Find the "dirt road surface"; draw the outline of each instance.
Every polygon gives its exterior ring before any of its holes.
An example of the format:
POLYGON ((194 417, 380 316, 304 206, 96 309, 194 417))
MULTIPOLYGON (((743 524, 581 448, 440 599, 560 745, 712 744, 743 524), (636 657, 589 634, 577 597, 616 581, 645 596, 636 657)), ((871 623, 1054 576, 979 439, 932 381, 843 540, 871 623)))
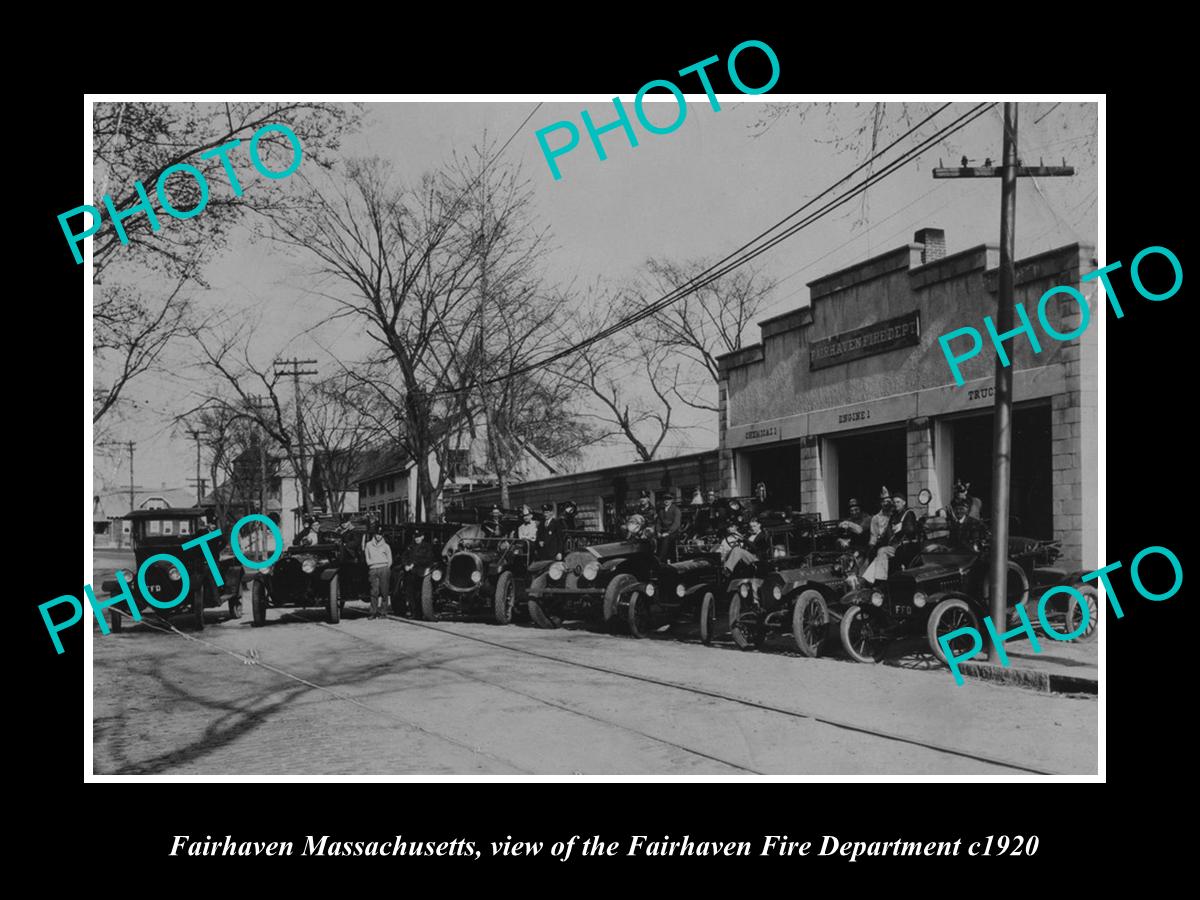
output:
POLYGON ((396 618, 368 620, 363 604, 349 603, 339 626, 323 624, 321 610, 271 610, 264 628, 210 609, 205 630, 156 630, 148 623, 94 639, 94 772, 101 774, 317 775, 322 774, 553 774, 742 775, 757 774, 1025 775, 1034 772, 1095 774, 1097 765, 1097 701, 979 683, 957 686, 945 669, 924 670, 804 658, 779 651, 741 652, 728 643, 706 648, 686 628, 641 641, 580 626, 553 630, 470 622, 418 623, 396 618))

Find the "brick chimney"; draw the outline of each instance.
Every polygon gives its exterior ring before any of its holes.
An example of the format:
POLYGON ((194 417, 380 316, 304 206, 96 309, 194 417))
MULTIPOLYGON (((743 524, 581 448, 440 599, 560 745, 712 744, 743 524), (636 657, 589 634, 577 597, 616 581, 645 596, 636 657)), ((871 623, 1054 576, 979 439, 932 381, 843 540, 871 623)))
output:
POLYGON ((914 242, 924 245, 921 258, 923 264, 932 262, 945 258, 946 254, 945 233, 943 229, 935 228, 925 228, 916 232, 914 236, 914 242))

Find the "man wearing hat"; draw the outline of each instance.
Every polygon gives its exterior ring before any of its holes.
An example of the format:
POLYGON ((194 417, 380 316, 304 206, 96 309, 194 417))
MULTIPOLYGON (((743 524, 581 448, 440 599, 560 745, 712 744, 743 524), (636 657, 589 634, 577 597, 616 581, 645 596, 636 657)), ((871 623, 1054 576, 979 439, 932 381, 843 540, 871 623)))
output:
POLYGON ((658 533, 658 515, 652 503, 652 497, 648 491, 640 491, 638 507, 635 511, 643 520, 642 532, 658 533))
POLYGON ((964 494, 963 496, 956 496, 951 504, 951 513, 947 521, 948 533, 948 540, 951 546, 957 548, 974 548, 985 542, 990 535, 987 525, 969 512, 970 506, 968 497, 964 494))
POLYGON ((562 560, 564 552, 566 533, 566 525, 563 520, 555 515, 554 503, 543 503, 542 508, 544 520, 542 524, 538 541, 538 558, 549 560, 562 560))
POLYGON ((871 522, 872 518, 863 512, 857 499, 851 497, 848 503, 849 511, 847 517, 839 523, 839 529, 844 533, 838 540, 840 546, 847 549, 865 547, 871 534, 871 522))
POLYGON ((939 516, 947 519, 952 518, 954 501, 961 499, 967 504, 967 513, 970 517, 982 520, 982 500, 970 494, 970 483, 958 478, 953 485, 953 498, 950 505, 939 511, 939 516))
POLYGON ((891 524, 892 504, 891 494, 887 487, 883 486, 879 495, 880 511, 870 518, 868 548, 872 550, 882 541, 886 543, 885 537, 889 530, 891 524))
POLYGON ((501 510, 494 504, 490 511, 488 519, 482 523, 482 530, 485 536, 491 538, 500 537, 502 529, 501 521, 502 517, 501 510))
POLYGON ((658 542, 658 557, 660 562, 665 563, 673 560, 682 522, 681 511, 675 503, 675 498, 672 492, 667 492, 663 499, 663 509, 658 522, 659 537, 658 542))

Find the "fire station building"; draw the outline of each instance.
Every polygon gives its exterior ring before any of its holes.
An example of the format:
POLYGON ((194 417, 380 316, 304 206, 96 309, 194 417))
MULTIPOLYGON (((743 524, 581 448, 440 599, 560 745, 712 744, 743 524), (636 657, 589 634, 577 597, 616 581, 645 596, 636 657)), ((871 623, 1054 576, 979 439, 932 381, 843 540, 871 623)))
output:
MULTIPOLYGON (((984 245, 946 256, 944 231, 928 228, 916 233, 915 241, 809 283, 811 304, 761 322, 761 341, 721 357, 719 469, 722 487, 731 494, 747 495, 764 482, 771 502, 831 518, 846 514, 849 498, 856 497, 868 513, 877 511, 881 487, 904 494, 919 515, 918 493, 926 487, 934 494, 929 513, 948 503, 955 479, 970 482, 970 493, 982 499, 984 520, 991 515, 993 381, 996 354, 983 326, 983 316, 996 316, 999 247, 984 245), (937 338, 967 325, 983 334, 983 352, 962 364, 963 386, 957 386, 937 338)), ((1005 342, 1014 371, 1011 507, 1014 534, 1062 540, 1065 565, 1095 567, 1097 534, 1097 323, 1097 284, 1079 279, 1096 268, 1094 248, 1076 243, 1015 261, 1015 300, 1026 308, 1042 350, 1035 353, 1025 333, 1005 342), (1035 311, 1043 292, 1060 284, 1075 287, 1088 299, 1092 322, 1079 338, 1061 343, 1041 331, 1035 311)), ((1061 334, 1080 325, 1081 311, 1069 294, 1048 300, 1046 320, 1061 334)), ((965 336, 952 345, 961 354, 971 345, 965 336)))

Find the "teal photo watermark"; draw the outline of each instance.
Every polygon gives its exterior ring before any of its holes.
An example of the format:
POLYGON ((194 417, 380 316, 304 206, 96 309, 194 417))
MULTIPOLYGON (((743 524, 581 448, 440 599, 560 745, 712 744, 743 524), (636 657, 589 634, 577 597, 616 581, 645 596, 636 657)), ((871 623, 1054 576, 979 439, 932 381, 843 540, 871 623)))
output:
MULTIPOLYGON (((161 611, 176 607, 192 594, 192 573, 182 559, 170 553, 158 553, 146 558, 139 567, 135 577, 140 595, 147 605, 161 611), (159 562, 169 566, 171 582, 179 584, 178 594, 168 600, 155 596, 146 581, 147 572, 159 562)), ((230 531, 230 548, 238 561, 248 569, 267 569, 280 559, 283 551, 283 535, 277 524, 268 517, 259 513, 251 513, 239 519, 230 531), (261 522, 273 535, 275 550, 266 560, 253 560, 245 555, 239 543, 240 530, 249 522, 261 522)), ((58 654, 65 651, 58 634, 82 621, 84 612, 81 600, 73 595, 63 595, 39 605, 38 609, 58 654), (58 622, 51 620, 50 609, 62 605, 72 606, 72 612, 68 619, 58 622)), ((111 632, 103 614, 109 607, 125 604, 133 621, 141 621, 142 616, 125 573, 119 569, 115 575, 117 595, 105 600, 98 600, 90 583, 82 588, 103 636, 111 632)), ((219 528, 180 545, 182 550, 199 548, 216 586, 221 587, 225 582, 208 543, 222 533, 219 528)))
MULTIPOLYGON (((646 132, 655 135, 669 134, 681 127, 687 116, 687 104, 683 93, 677 85, 666 79, 654 79, 639 88, 633 103, 635 117, 646 132), (670 91, 676 102, 675 119, 669 124, 654 124, 646 115, 644 99, 647 92, 656 89, 670 91)), ((759 95, 769 91, 779 80, 780 67, 777 55, 766 43, 756 40, 747 40, 736 46, 730 53, 726 66, 731 81, 742 94, 759 95), (764 85, 757 87, 747 86, 738 73, 737 57, 751 47, 764 54, 771 66, 772 75, 764 85)), ((580 130, 572 121, 562 120, 537 130, 535 136, 555 181, 563 177, 556 159, 574 150, 580 142, 580 130), (566 131, 566 140, 552 148, 547 136, 556 131, 566 131)), ((616 120, 597 127, 587 109, 581 111, 580 118, 601 163, 609 157, 600 139, 603 134, 619 129, 623 130, 632 149, 640 143, 627 111, 619 97, 612 97, 616 120)), ((714 55, 678 71, 681 76, 695 73, 703 87, 713 112, 719 112, 721 107, 706 71, 707 67, 720 61, 719 56, 714 55)))
MULTIPOLYGON (((178 162, 163 169, 155 183, 155 193, 160 207, 172 218, 189 219, 198 215, 208 206, 210 191, 206 177, 200 169, 185 162, 178 162), (177 209, 166 192, 166 181, 177 172, 197 181, 199 198, 195 206, 185 210, 177 209)), ((290 126, 280 123, 262 126, 250 137, 248 154, 252 165, 263 177, 274 180, 286 178, 299 168, 303 156, 300 140, 290 126), (263 136, 273 132, 283 133, 293 149, 293 160, 284 170, 274 171, 266 167, 259 151, 259 143, 263 136)), ((83 204, 56 217, 78 265, 84 261, 79 246, 81 242, 99 232, 103 222, 103 213, 97 206, 83 204), (81 214, 91 216, 91 224, 79 233, 73 232, 68 220, 81 214)), ((139 213, 145 214, 153 232, 160 231, 161 224, 144 185, 138 179, 133 185, 140 201, 126 209, 116 210, 111 194, 103 194, 102 201, 122 246, 130 243, 122 222, 139 213)), ((229 186, 234 198, 243 197, 244 190, 229 155, 243 143, 239 138, 201 152, 198 157, 203 160, 214 158, 219 159, 229 180, 229 186)))
MULTIPOLYGON (((1072 340, 1083 334, 1090 324, 1091 313, 1087 300, 1077 288, 1060 284, 1048 290, 1039 299, 1036 311, 1037 320, 1046 336, 1060 342, 1072 340), (1080 309, 1080 324, 1071 332, 1060 332, 1053 328, 1046 315, 1047 303, 1059 296, 1074 302, 1080 309)), ((1171 298, 1182 288, 1182 267, 1176 255, 1166 247, 1152 246, 1144 249, 1133 258, 1129 270, 1131 280, 1137 292, 1146 299, 1157 302, 1171 298), (1174 272, 1174 284, 1161 294, 1148 290, 1141 279, 1139 268, 1143 260, 1152 253, 1167 258, 1174 272)), ((979 355, 983 348, 982 333, 976 328, 968 326, 942 334, 938 340, 958 387, 965 383, 960 367, 962 363, 979 355), (951 342, 962 337, 970 338, 971 346, 961 353, 951 351, 951 342)), ((1020 302, 1013 306, 1021 325, 1002 334, 998 334, 991 316, 984 316, 983 323, 1002 366, 1007 367, 1012 363, 1003 343, 1025 333, 1033 352, 1040 353, 1042 348, 1027 311, 1020 302)), ((1110 274, 1123 266, 1118 261, 1081 276, 1081 282, 1100 280, 1117 319, 1123 318, 1125 314, 1110 279, 1110 274)))
MULTIPOLYGON (((1045 590, 1038 602, 1036 613, 1043 632, 1056 641, 1071 641, 1085 634, 1090 623, 1091 613, 1085 597, 1075 586, 1058 585, 1045 590), (1046 616, 1046 607, 1049 600, 1063 594, 1073 597, 1079 611, 1079 623, 1073 631, 1062 633, 1053 628, 1046 616)), ((1144 598, 1158 602, 1172 598, 1181 589, 1183 576, 1182 566, 1177 556, 1165 546, 1150 546, 1138 553, 1131 562, 1129 572, 1135 590, 1144 598), (1165 557, 1170 563, 1174 576, 1174 584, 1167 590, 1158 594, 1147 590, 1141 578, 1140 566, 1145 558, 1151 554, 1165 557)), ((966 626, 937 637, 939 644, 957 684, 965 684, 959 664, 978 655, 983 649, 982 635, 977 628, 966 626), (951 645, 957 638, 970 638, 972 647, 964 653, 955 655, 951 645)), ((985 628, 992 640, 996 655, 1001 665, 1007 668, 1010 664, 1003 643, 1020 634, 1027 635, 1034 654, 1041 652, 1041 646, 1028 615, 1023 607, 1019 605, 1015 608, 1022 625, 1005 632, 999 632, 991 616, 984 618, 985 628)), ((1122 567, 1122 562, 1118 561, 1081 576, 1081 582, 1097 580, 1103 585, 1104 592, 1118 620, 1125 616, 1109 577, 1111 573, 1122 567)))

